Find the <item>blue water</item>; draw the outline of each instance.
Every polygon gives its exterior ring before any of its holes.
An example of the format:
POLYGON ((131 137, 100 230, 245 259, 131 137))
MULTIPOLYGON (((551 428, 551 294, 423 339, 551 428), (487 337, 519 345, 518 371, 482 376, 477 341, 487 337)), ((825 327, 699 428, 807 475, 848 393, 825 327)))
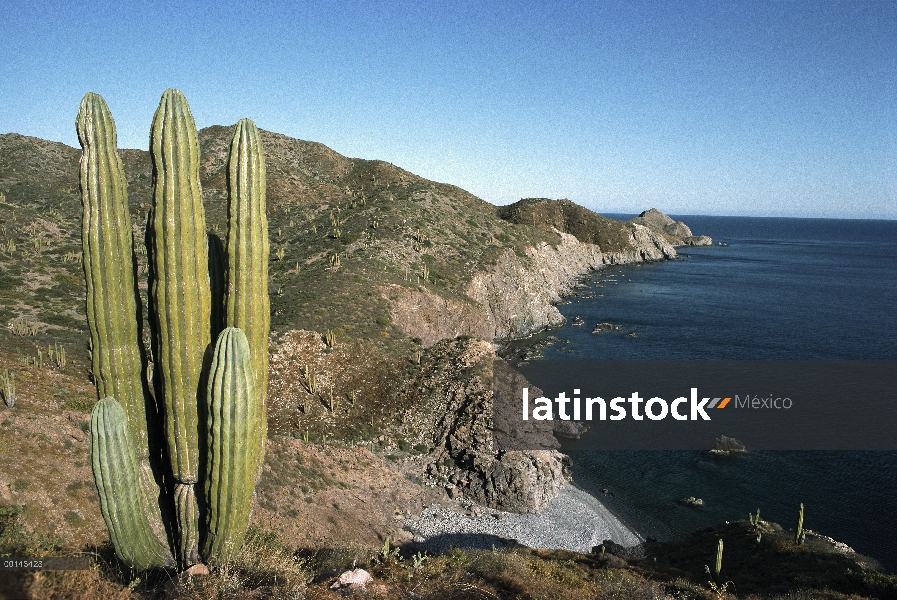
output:
MULTIPOLYGON (((558 308, 570 320, 580 315, 586 326, 567 325, 550 333, 570 342, 545 349, 545 359, 897 359, 897 221, 678 216, 697 234, 707 234, 729 246, 680 249, 681 260, 604 270, 592 277, 590 290, 604 297, 572 299, 558 308), (623 326, 621 332, 590 333, 593 325, 604 321, 623 326)), ((897 572, 897 452, 752 452, 736 458, 716 458, 704 452, 619 451, 615 452, 571 451, 576 483, 593 492, 642 534, 669 540, 727 520, 744 519, 759 507, 763 518, 793 529, 799 503, 805 503, 805 527, 831 536, 880 561, 887 571, 897 572), (689 496, 701 497, 707 504, 701 510, 678 505, 677 499, 689 496), (615 497, 606 499, 599 490, 607 488, 615 497)))

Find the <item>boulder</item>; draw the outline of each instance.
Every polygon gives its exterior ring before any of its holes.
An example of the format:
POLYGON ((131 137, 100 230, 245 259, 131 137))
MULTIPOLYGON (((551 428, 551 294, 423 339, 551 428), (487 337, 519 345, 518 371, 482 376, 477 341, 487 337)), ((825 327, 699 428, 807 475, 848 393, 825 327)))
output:
POLYGON ((330 586, 331 589, 335 589, 348 588, 352 590, 364 590, 369 582, 373 582, 373 577, 365 570, 360 568, 345 571, 340 575, 339 579, 330 586))
POLYGON ((567 420, 554 420, 553 429, 555 436, 563 437, 569 439, 578 439, 589 430, 589 427, 581 423, 567 420))
POLYGON ((684 498, 679 500, 680 503, 687 506, 696 507, 704 507, 704 502, 701 498, 697 498, 693 496, 688 496, 690 497, 684 498))
POLYGON ((723 436, 717 438, 713 446, 710 450, 711 454, 726 456, 745 453, 746 452, 746 448, 743 443, 734 438, 723 436))

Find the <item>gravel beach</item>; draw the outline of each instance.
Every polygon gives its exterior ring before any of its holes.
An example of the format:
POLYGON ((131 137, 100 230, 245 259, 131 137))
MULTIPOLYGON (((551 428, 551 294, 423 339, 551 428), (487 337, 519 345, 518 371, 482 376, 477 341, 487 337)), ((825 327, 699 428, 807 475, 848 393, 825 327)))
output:
POLYGON ((633 546, 641 541, 637 534, 618 519, 597 499, 574 485, 568 483, 540 515, 517 514, 491 509, 468 503, 451 508, 433 507, 425 509, 419 517, 405 520, 405 528, 411 531, 418 546, 432 553, 438 553, 452 548, 479 549, 501 548, 520 544, 531 548, 564 549, 587 553, 594 547, 609 539, 623 546, 633 546))

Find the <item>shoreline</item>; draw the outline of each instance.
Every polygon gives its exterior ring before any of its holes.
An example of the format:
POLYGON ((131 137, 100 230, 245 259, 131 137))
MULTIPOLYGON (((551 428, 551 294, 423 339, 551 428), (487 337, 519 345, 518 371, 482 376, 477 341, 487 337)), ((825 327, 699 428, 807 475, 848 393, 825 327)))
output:
POLYGON ((563 549, 584 553, 608 540, 625 547, 635 546, 643 541, 643 537, 633 529, 598 499, 573 483, 569 482, 560 489, 559 493, 540 514, 521 514, 486 508, 468 501, 463 501, 453 506, 432 506, 425 509, 418 517, 405 519, 405 528, 412 533, 416 547, 437 554, 453 548, 466 549, 493 549, 524 546, 532 548, 563 549))

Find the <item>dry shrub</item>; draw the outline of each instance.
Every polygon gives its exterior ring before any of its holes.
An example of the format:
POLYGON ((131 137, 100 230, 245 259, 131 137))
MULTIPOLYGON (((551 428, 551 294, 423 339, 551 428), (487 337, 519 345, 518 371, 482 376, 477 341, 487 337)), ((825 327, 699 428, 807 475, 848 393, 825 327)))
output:
POLYGON ((89 569, 76 571, 51 571, 28 573, 24 588, 27 593, 26 598, 45 600, 66 600, 76 598, 87 600, 129 600, 137 597, 129 587, 110 578, 99 565, 95 564, 89 569))

